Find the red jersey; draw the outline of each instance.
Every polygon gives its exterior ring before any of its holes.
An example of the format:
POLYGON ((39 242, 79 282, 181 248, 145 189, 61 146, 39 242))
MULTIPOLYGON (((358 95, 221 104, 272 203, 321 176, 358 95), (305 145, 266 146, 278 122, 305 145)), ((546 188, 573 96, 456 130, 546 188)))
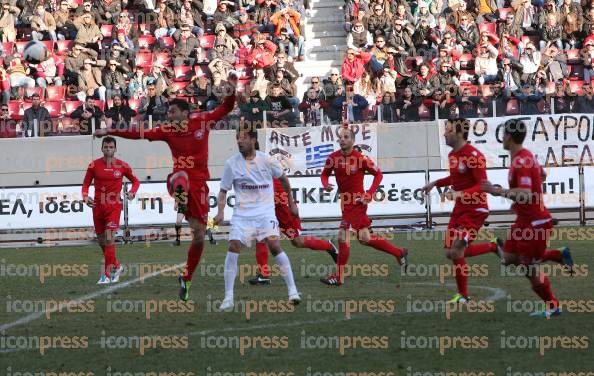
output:
POLYGON ((131 192, 136 193, 140 185, 139 181, 133 173, 129 165, 119 159, 113 158, 109 166, 102 157, 91 162, 88 167, 83 183, 82 190, 83 197, 87 199, 90 184, 94 182, 95 189, 94 200, 96 206, 104 206, 121 205, 121 200, 120 193, 122 189, 122 182, 125 175, 132 183, 131 192))
POLYGON ((158 128, 154 128, 149 130, 139 129, 124 130, 110 129, 109 134, 131 139, 146 139, 150 141, 163 141, 167 143, 172 153, 173 161, 173 173, 184 170, 188 175, 190 182, 195 181, 203 182, 210 178, 208 167, 208 141, 210 128, 215 125, 217 121, 221 119, 234 108, 235 96, 231 95, 225 98, 222 104, 212 111, 198 113, 185 124, 172 124, 164 123, 158 128))
POLYGON ((288 205, 288 198, 287 194, 284 190, 284 188, 282 184, 278 178, 273 178, 273 182, 275 201, 275 206, 286 205, 288 205))
POLYGON ((487 194, 480 191, 480 181, 487 180, 486 167, 486 160, 484 155, 477 149, 468 143, 457 151, 451 151, 448 156, 450 176, 437 180, 436 187, 452 186, 453 190, 457 191, 464 192, 464 197, 456 199, 455 208, 459 210, 469 209, 484 208, 488 209, 487 198, 487 194))
POLYGON ((532 199, 527 203, 522 203, 514 202, 511 209, 518 215, 518 220, 523 221, 532 222, 538 220, 543 220, 551 218, 549 211, 544 206, 542 190, 542 168, 532 153, 528 150, 523 148, 514 155, 511 161, 508 176, 509 185, 510 189, 517 188, 522 188, 529 189, 532 193, 532 199))
POLYGON ((355 205, 355 199, 364 195, 373 195, 379 186, 383 177, 382 173, 372 160, 354 149, 349 156, 343 155, 342 150, 334 151, 327 159, 321 177, 323 187, 327 187, 329 178, 333 170, 335 175, 336 180, 341 196, 342 205, 355 205), (373 182, 367 193, 364 189, 364 178, 366 172, 374 176, 373 182))

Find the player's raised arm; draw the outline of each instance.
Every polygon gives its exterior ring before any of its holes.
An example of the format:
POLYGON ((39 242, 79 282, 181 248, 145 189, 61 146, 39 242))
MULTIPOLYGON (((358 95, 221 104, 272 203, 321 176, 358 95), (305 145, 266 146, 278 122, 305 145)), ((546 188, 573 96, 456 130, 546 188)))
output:
POLYGON ((228 81, 229 85, 228 88, 230 92, 224 99, 222 103, 210 112, 202 112, 195 114, 192 118, 193 120, 204 121, 217 121, 221 119, 234 109, 235 104, 236 96, 237 85, 238 79, 235 73, 231 72, 228 77, 228 81))
POLYGON ((93 163, 92 161, 89 165, 83 181, 82 190, 82 194, 84 202, 90 207, 94 207, 94 202, 92 198, 90 198, 88 193, 90 185, 94 178, 94 174, 93 163))
POLYGON ((94 132, 92 136, 100 138, 108 135, 112 136, 116 136, 129 139, 146 139, 150 141, 165 141, 169 131, 171 131, 170 127, 165 126, 149 129, 144 129, 144 124, 138 124, 136 125, 131 125, 129 129, 99 129, 94 132))

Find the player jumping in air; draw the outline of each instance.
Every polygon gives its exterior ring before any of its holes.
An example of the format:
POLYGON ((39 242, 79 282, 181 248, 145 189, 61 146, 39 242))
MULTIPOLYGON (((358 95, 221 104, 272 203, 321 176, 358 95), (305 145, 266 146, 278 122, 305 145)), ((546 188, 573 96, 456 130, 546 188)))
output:
MULTIPOLYGON (((338 250, 332 242, 324 240, 311 236, 302 236, 300 233, 301 229, 301 221, 299 217, 292 214, 288 204, 288 195, 284 190, 280 179, 273 179, 274 184, 275 210, 276 217, 279 223, 280 230, 291 242, 296 248, 306 248, 328 252, 334 261, 337 261, 338 250)), ((250 284, 255 285, 267 285, 271 283, 268 265, 268 248, 265 242, 256 242, 256 258, 259 268, 259 272, 254 278, 249 280, 250 284)))
POLYGON ((192 231, 193 237, 189 250, 184 274, 178 277, 180 285, 179 297, 184 301, 188 300, 192 277, 203 253, 206 228, 208 217, 208 191, 207 181, 210 177, 208 167, 208 142, 210 128, 229 113, 234 107, 237 78, 233 73, 228 77, 230 95, 226 96, 221 105, 210 112, 196 113, 191 119, 189 105, 185 100, 175 99, 169 102, 167 120, 158 127, 147 130, 137 128, 128 130, 106 129, 97 130, 94 135, 100 137, 108 134, 133 139, 146 139, 150 141, 165 141, 171 149, 173 160, 173 171, 168 177, 168 191, 176 199, 178 210, 184 213, 192 231))
POLYGON ((106 284, 118 282, 123 269, 116 256, 115 235, 118 230, 122 205, 120 195, 124 176, 132 182, 132 187, 126 194, 128 201, 133 199, 139 187, 139 181, 133 173, 129 165, 114 157, 116 150, 116 140, 111 137, 107 137, 102 140, 102 147, 103 157, 90 162, 83 182, 82 191, 83 198, 86 204, 93 209, 93 220, 98 242, 103 251, 104 259, 104 266, 98 284, 106 284), (95 188, 94 198, 89 197, 89 188, 92 182, 95 188))
POLYGON ((367 215, 367 205, 380 184, 383 176, 379 168, 369 159, 354 149, 355 134, 351 129, 344 127, 339 130, 339 138, 340 150, 333 152, 327 159, 321 177, 322 186, 329 192, 335 188, 329 181, 329 176, 334 172, 340 194, 342 214, 342 219, 338 233, 339 251, 337 261, 337 273, 320 280, 324 283, 333 286, 343 285, 344 279, 344 268, 348 260, 350 249, 350 228, 356 231, 358 239, 360 243, 390 254, 396 258, 401 266, 406 267, 406 257, 409 251, 405 248, 397 248, 381 237, 370 233, 371 221, 367 215), (373 182, 370 188, 365 192, 363 184, 365 173, 369 173, 374 176, 373 182))
MULTIPOLYGON (((224 280, 225 284, 225 296, 219 310, 231 310, 234 306, 234 284, 238 269, 237 261, 242 247, 249 247, 252 239, 265 242, 273 255, 288 288, 289 300, 294 304, 300 303, 300 297, 295 284, 289 259, 280 244, 278 221, 275 214, 275 205, 273 183, 273 178, 279 178, 285 192, 290 193, 291 189, 288 178, 284 174, 283 169, 278 161, 257 150, 257 131, 249 129, 239 129, 237 135, 237 141, 239 152, 226 161, 220 184, 220 191, 218 197, 218 212, 213 222, 217 225, 223 222, 227 191, 233 188, 236 197, 229 235, 229 246, 225 262, 224 280)), ((287 194, 288 204, 291 214, 298 218, 298 210, 291 194, 287 194)))
POLYGON ((454 271, 458 292, 449 302, 464 303, 469 300, 468 285, 468 266, 466 262, 466 257, 472 257, 488 253, 495 253, 501 257, 502 249, 502 242, 498 239, 486 243, 472 244, 489 214, 486 193, 482 192, 480 188, 481 181, 486 180, 486 161, 483 154, 467 142, 470 126, 470 122, 466 119, 452 119, 447 121, 444 135, 446 144, 453 149, 448 156, 450 174, 446 177, 427 184, 423 189, 427 194, 435 187, 451 186, 452 190, 446 192, 446 198, 455 202, 454 210, 452 211, 445 238, 446 257, 454 263, 454 271))
POLYGON ((553 229, 553 221, 549 212, 544 205, 542 190, 542 170, 537 160, 531 152, 522 146, 527 132, 525 123, 520 120, 507 120, 504 125, 503 148, 509 151, 511 159, 508 176, 509 190, 494 184, 485 179, 481 184, 482 190, 495 196, 500 196, 513 201, 512 210, 516 213, 517 217, 511 228, 504 246, 504 252, 502 261, 504 265, 523 265, 528 267, 526 276, 530 281, 533 291, 545 302, 546 308, 542 311, 534 312, 530 316, 548 317, 559 315, 561 311, 558 301, 552 292, 550 282, 546 275, 539 271, 539 264, 544 261, 554 261, 568 266, 571 272, 573 266, 573 262, 570 251, 566 246, 561 249, 546 249, 553 229))

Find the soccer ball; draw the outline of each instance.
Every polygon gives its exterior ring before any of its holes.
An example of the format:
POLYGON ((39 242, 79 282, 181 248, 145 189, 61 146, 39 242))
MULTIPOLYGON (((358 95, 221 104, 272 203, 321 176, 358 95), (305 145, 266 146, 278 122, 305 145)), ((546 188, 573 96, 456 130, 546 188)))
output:
POLYGON ((23 52, 23 56, 26 61, 32 64, 39 64, 47 59, 47 50, 44 44, 38 41, 30 41, 25 47, 23 52))

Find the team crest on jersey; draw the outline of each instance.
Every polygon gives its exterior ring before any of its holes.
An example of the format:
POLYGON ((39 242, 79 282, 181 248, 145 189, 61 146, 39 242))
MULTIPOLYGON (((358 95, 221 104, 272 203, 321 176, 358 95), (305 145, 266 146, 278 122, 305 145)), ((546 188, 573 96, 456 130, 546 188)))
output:
POLYGON ((114 175, 116 178, 120 178, 122 175, 122 173, 118 170, 114 170, 114 175))
POLYGON ((201 140, 204 136, 204 134, 203 130, 199 129, 194 132, 194 136, 197 140, 201 140))

